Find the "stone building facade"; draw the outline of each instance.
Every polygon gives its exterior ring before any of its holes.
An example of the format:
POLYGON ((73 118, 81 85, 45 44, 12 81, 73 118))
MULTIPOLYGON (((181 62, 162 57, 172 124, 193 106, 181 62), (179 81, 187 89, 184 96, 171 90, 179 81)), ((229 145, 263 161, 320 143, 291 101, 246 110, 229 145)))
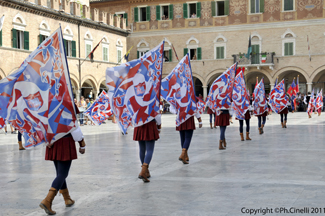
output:
POLYGON ((127 39, 126 20, 106 13, 94 8, 90 9, 87 5, 81 5, 76 2, 70 2, 66 0, 31 0, 27 1, 21 0, 0 0, 0 16, 5 15, 4 25, 0 34, 0 79, 5 77, 16 70, 25 59, 44 39, 61 26, 66 50, 70 75, 74 96, 79 98, 80 94, 86 97, 95 98, 101 90, 106 89, 105 80, 105 76, 106 68, 116 66, 120 61, 127 50, 127 39), (86 58, 90 52, 102 39, 102 42, 95 51, 93 62, 86 58))
POLYGON ((299 84, 301 92, 305 93, 313 89, 318 90, 325 87, 325 64, 323 60, 325 56, 325 2, 321 0, 216 0, 212 1, 158 0, 90 0, 90 6, 112 14, 121 14, 128 19, 128 27, 131 32, 127 39, 127 45, 128 49, 134 46, 129 59, 135 59, 165 39, 165 59, 163 75, 165 76, 175 67, 178 61, 172 49, 173 45, 180 60, 188 52, 192 59, 191 63, 197 94, 207 95, 211 83, 228 67, 232 65, 235 61, 239 61, 239 65, 246 68, 245 77, 248 88, 251 93, 257 79, 264 78, 267 93, 271 89, 277 78, 280 80, 284 79, 288 88, 293 79, 299 77, 299 84), (250 35, 253 50, 248 59, 244 55, 247 51, 250 35), (309 41, 311 58, 309 56, 307 37, 309 41))

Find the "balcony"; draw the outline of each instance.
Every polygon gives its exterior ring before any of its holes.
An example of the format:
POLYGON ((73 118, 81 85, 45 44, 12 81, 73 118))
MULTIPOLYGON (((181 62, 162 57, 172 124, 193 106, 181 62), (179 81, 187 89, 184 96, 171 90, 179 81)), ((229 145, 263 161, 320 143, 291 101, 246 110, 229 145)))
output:
POLYGON ((234 58, 234 63, 238 61, 238 66, 243 67, 249 68, 250 67, 257 67, 258 71, 260 68, 261 67, 268 67, 272 70, 273 70, 274 64, 274 58, 275 54, 274 52, 272 53, 253 53, 248 57, 250 58, 246 58, 245 54, 236 54, 231 56, 234 58))

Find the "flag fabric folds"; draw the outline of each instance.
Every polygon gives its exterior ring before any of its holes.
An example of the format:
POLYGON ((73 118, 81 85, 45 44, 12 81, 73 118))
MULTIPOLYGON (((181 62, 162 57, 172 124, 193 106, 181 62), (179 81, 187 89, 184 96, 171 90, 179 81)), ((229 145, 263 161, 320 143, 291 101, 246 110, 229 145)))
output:
POLYGON ((49 144, 54 142, 75 130, 78 126, 73 99, 72 90, 64 46, 61 28, 59 28, 33 51, 23 63, 18 70, 0 81, 0 117, 9 123, 21 132, 26 141, 24 146, 29 147, 44 143, 49 144))
POLYGON ((106 83, 109 90, 108 94, 112 111, 115 115, 119 126, 125 134, 130 125, 137 127, 145 124, 153 120, 159 114, 160 92, 163 62, 164 40, 163 42, 140 58, 126 63, 124 63, 117 67, 107 68, 106 73, 106 83))
POLYGON ((251 40, 251 36, 250 34, 249 39, 248 50, 246 56, 245 56, 248 60, 252 51, 251 40))
POLYGON ((296 96, 297 92, 296 91, 296 87, 295 78, 292 83, 287 92, 287 95, 288 93, 290 97, 295 96, 296 96))
POLYGON ((299 75, 297 76, 296 87, 296 93, 300 92, 299 91, 299 75))
POLYGON ((316 108, 315 106, 316 111, 319 111, 320 109, 320 112, 323 106, 323 100, 322 91, 321 89, 317 95, 316 102, 316 108))
MULTIPOLYGON (((233 85, 234 85, 235 75, 237 67, 237 63, 235 63, 229 68, 212 83, 214 84, 211 85, 209 94, 206 100, 206 104, 208 105, 211 110, 218 111, 222 109, 229 109, 231 105, 232 101, 233 85)), ((220 112, 216 112, 218 116, 220 112)))
POLYGON ((205 101, 198 97, 196 97, 197 101, 197 109, 201 116, 203 113, 204 113, 206 105, 205 101))
POLYGON ((314 95, 314 88, 311 94, 307 110, 308 115, 311 116, 311 115, 315 108, 316 103, 314 95))
POLYGON ((254 92, 255 97, 253 101, 254 115, 260 115, 262 114, 268 110, 265 93, 264 82, 264 78, 262 78, 259 84, 255 87, 254 92))
MULTIPOLYGON (((254 89, 255 90, 259 83, 258 82, 258 77, 256 77, 256 83, 254 89)), ((253 99, 255 97, 254 92, 253 90, 253 95, 252 93, 253 99)))
POLYGON ((236 115, 236 118, 240 120, 244 120, 245 118, 245 114, 248 110, 250 105, 250 97, 247 91, 245 82, 242 70, 236 77, 234 83, 232 98, 233 102, 232 107, 236 115))
POLYGON ((285 93, 285 87, 284 80, 283 80, 274 88, 273 88, 269 95, 269 102, 268 102, 272 110, 278 114, 287 107, 288 99, 288 98, 285 93))
POLYGON ((124 58, 126 61, 127 63, 129 60, 129 55, 133 47, 133 45, 129 50, 124 56, 124 58))
POLYGON ((275 88, 278 84, 277 81, 278 83, 278 78, 277 76, 274 86, 275 88))
POLYGON ((4 23, 5 15, 3 15, 0 19, 0 31, 1 31, 4 23))
POLYGON ((197 103, 197 99, 196 99, 191 67, 190 62, 189 54, 186 54, 172 71, 169 75, 162 80, 161 89, 161 94, 162 98, 168 102, 173 108, 177 113, 176 122, 176 126, 179 126, 192 116, 198 111, 197 103))
POLYGON ((109 98, 106 92, 104 91, 102 91, 102 92, 98 98, 95 101, 84 113, 84 115, 88 116, 90 120, 94 122, 96 126, 97 125, 101 125, 106 119, 112 115, 111 106, 110 108, 109 98))

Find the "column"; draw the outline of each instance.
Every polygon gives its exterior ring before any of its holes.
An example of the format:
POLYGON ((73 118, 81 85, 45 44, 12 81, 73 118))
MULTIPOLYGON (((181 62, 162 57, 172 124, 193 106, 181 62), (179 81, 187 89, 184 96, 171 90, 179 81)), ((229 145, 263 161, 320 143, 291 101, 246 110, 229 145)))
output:
POLYGON ((203 96, 204 100, 206 100, 207 94, 207 90, 208 86, 202 86, 203 88, 203 96))
POLYGON ((307 85, 307 92, 305 93, 312 92, 312 84, 314 83, 306 83, 307 85))
POLYGON ((272 90, 275 86, 274 87, 275 84, 274 83, 270 83, 270 90, 272 90))

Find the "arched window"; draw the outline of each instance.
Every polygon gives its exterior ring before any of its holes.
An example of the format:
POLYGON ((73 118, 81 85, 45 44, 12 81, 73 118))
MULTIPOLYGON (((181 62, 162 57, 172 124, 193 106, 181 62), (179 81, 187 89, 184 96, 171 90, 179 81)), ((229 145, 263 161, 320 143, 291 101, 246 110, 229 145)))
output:
POLYGON ((117 63, 121 63, 122 61, 122 56, 123 44, 120 39, 118 39, 116 44, 117 54, 117 63))
POLYGON ((172 48, 172 44, 169 40, 165 38, 164 41, 165 39, 164 50, 164 62, 172 62, 173 52, 172 48))
POLYGON ((251 58, 251 64, 260 64, 261 62, 260 55, 262 48, 262 38, 259 34, 255 33, 251 35, 251 45, 252 49, 251 58))
POLYGON ((295 55, 295 41, 296 35, 289 29, 281 36, 282 38, 282 55, 285 56, 290 56, 295 55))
POLYGON ((76 41, 73 40, 73 33, 70 27, 68 26, 64 29, 63 34, 64 43, 65 47, 66 55, 70 57, 76 57, 76 41))
POLYGON ((214 53, 215 59, 222 59, 226 58, 226 45, 227 39, 223 36, 220 34, 214 41, 214 53))
POLYGON ((39 44, 41 44, 50 34, 51 30, 48 24, 45 20, 43 20, 40 25, 39 28, 39 44))
POLYGON ((18 13, 13 19, 12 39, 12 47, 15 48, 29 50, 29 32, 25 31, 26 26, 27 26, 26 22, 22 16, 18 13))
POLYGON ((92 36, 89 31, 87 31, 84 37, 85 45, 85 58, 86 56, 88 60, 89 59, 88 55, 91 53, 93 46, 93 40, 92 36))
POLYGON ((150 50, 149 43, 147 43, 144 39, 140 39, 142 40, 137 44, 137 58, 139 58, 143 56, 144 54, 150 50))
POLYGON ((102 42, 102 49, 103 57, 103 61, 107 61, 108 63, 109 59, 109 42, 107 37, 105 36, 104 35, 102 42))
POLYGON ((186 42, 187 46, 187 48, 184 48, 184 57, 188 52, 190 56, 191 61, 192 60, 201 60, 202 58, 202 50, 200 46, 199 48, 199 41, 193 36, 191 36, 189 40, 186 42))

